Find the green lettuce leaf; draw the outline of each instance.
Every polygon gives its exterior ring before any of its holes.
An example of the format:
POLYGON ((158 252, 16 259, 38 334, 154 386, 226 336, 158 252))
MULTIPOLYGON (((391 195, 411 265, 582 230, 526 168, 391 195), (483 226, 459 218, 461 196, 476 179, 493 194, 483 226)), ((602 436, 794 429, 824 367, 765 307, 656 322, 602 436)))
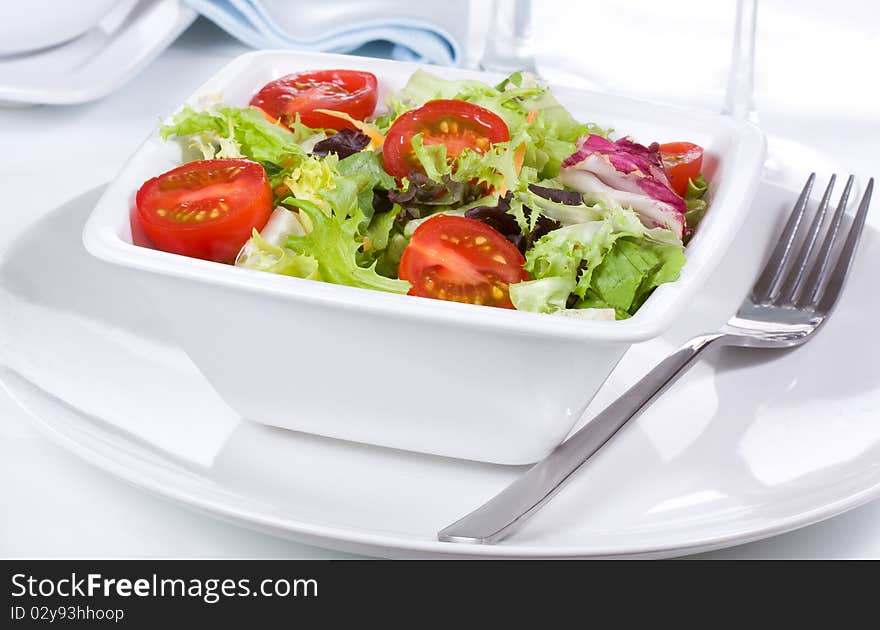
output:
POLYGON ((284 203, 298 208, 301 216, 306 216, 311 229, 305 236, 288 236, 286 247, 294 252, 314 257, 318 262, 318 279, 332 283, 397 293, 406 293, 410 287, 408 282, 389 278, 381 275, 376 271, 376 261, 366 268, 358 264, 364 242, 364 231, 369 224, 358 203, 358 193, 361 187, 369 184, 368 175, 337 177, 335 189, 321 192, 321 197, 333 210, 328 216, 318 204, 306 200, 291 198, 284 199, 284 203))
POLYGON ((375 214, 366 229, 363 238, 362 247, 358 254, 358 264, 363 267, 369 267, 375 263, 377 273, 387 277, 396 278, 399 266, 399 262, 402 250, 408 243, 408 239, 403 243, 403 247, 398 254, 387 251, 394 237, 400 234, 395 222, 400 208, 394 205, 391 211, 375 214))
POLYGON ((401 259, 404 251, 411 239, 395 229, 390 235, 387 247, 376 255, 376 271, 381 275, 391 278, 397 278, 401 259))
MULTIPOLYGON (((299 190, 300 195, 306 192, 312 199, 287 197, 282 201, 284 205, 276 209, 261 233, 255 232, 236 260, 236 266, 305 278, 404 293, 409 285, 395 280, 398 266, 389 267, 385 264, 377 271, 379 259, 388 260, 386 253, 392 240, 398 206, 367 219, 360 207, 362 190, 367 189, 372 195, 371 178, 365 172, 348 176, 335 176, 332 188, 328 187, 317 192, 299 190)), ((398 264, 405 242, 398 253, 393 254, 398 264)))
POLYGON ((356 172, 349 175, 339 175, 335 178, 333 187, 328 187, 321 191, 320 196, 333 210, 334 215, 358 217, 361 230, 365 230, 374 214, 373 199, 373 191, 374 181, 369 172, 356 172))
MULTIPOLYGON (((290 193, 282 195, 281 203, 285 202, 284 197, 292 196, 296 199, 310 201, 322 209, 328 215, 332 213, 334 208, 347 208, 354 202, 359 208, 366 226, 373 216, 373 189, 386 190, 396 185, 394 179, 385 173, 378 156, 374 152, 363 151, 339 161, 333 153, 326 157, 308 156, 297 166, 283 171, 280 183, 290 193)), ((270 182, 279 176, 270 177, 270 182)))
POLYGON ((336 170, 341 175, 350 175, 358 173, 367 175, 371 183, 371 187, 383 190, 389 190, 397 186, 394 178, 386 172, 380 156, 373 151, 364 150, 343 159, 336 164, 336 170))
POLYGON ((675 281, 685 260, 682 248, 674 245, 653 242, 647 239, 635 239, 631 237, 624 237, 617 240, 592 273, 590 285, 585 292, 584 298, 575 305, 579 308, 613 308, 621 318, 634 314, 656 287, 663 283, 675 281))
POLYGON ((327 192, 336 188, 336 181, 339 175, 336 169, 337 161, 335 153, 323 158, 311 156, 303 159, 296 167, 285 170, 283 178, 281 182, 290 195, 298 199, 309 201, 316 204, 328 215, 332 213, 332 208, 325 198, 327 192))
POLYGON ((400 208, 395 208, 390 211, 375 215, 366 230, 365 241, 369 246, 365 248, 367 252, 383 250, 387 248, 396 217, 400 208))
MULTIPOLYGON (((261 234, 255 234, 248 242, 237 260, 239 266, 351 286, 405 294, 411 285, 407 282, 396 279, 397 265, 390 269, 383 255, 394 242, 395 218, 401 208, 392 205, 391 210, 375 214, 373 206, 374 189, 391 184, 381 167, 376 156, 360 157, 355 155, 338 161, 334 154, 324 158, 309 156, 295 167, 284 170, 281 186, 291 193, 283 198, 261 234), (376 270, 382 257, 382 275, 376 270)), ((400 257, 396 249, 394 254, 398 262, 400 257)))
POLYGON ((565 275, 560 275, 531 280, 513 284, 509 287, 511 299, 517 310, 545 313, 555 313, 567 308, 567 303, 575 284, 575 280, 565 275))
POLYGON ((421 164, 425 175, 432 180, 438 182, 443 180, 443 176, 452 173, 452 167, 447 161, 447 149, 445 144, 439 143, 426 145, 423 141, 423 137, 421 133, 417 133, 412 137, 411 142, 413 154, 421 164))
POLYGON ((524 166, 521 171, 517 173, 516 156, 517 148, 528 142, 527 134, 522 132, 508 141, 495 144, 483 154, 467 149, 463 150, 454 163, 454 169, 453 178, 462 182, 475 182, 485 184, 493 189, 499 190, 504 189, 516 190, 525 188, 531 180, 537 177, 535 170, 524 166))
POLYGON ((236 261, 236 266, 273 273, 314 280, 319 279, 317 259, 310 255, 297 253, 285 248, 271 244, 262 238, 255 229, 245 249, 247 253, 236 261))
POLYGON ((689 179, 685 197, 686 210, 685 217, 685 222, 688 235, 692 234, 701 220, 702 220, 708 208, 708 202, 706 198, 708 190, 708 185, 702 173, 700 173, 696 180, 689 179))
POLYGON ((510 286, 511 300, 518 309, 555 314, 574 304, 575 308, 614 309, 619 319, 633 314, 657 285, 676 280, 685 259, 682 244, 671 231, 658 228, 646 229, 633 211, 620 207, 608 208, 592 207, 593 211, 604 213, 600 217, 554 230, 542 237, 526 255, 525 267, 532 280, 510 286))
POLYGON ((191 147, 198 149, 203 159, 219 157, 243 157, 265 164, 287 167, 295 166, 306 157, 307 153, 301 143, 321 133, 295 121, 293 131, 270 122, 255 108, 241 108, 220 105, 210 110, 197 111, 187 106, 174 116, 171 123, 160 127, 160 134, 163 139, 174 137, 189 139, 191 147))
POLYGON ((387 101, 395 116, 399 115, 407 110, 418 107, 431 100, 459 98, 463 95, 474 95, 482 93, 489 97, 499 94, 498 90, 482 82, 474 80, 450 80, 444 79, 418 68, 410 77, 406 85, 399 91, 389 95, 387 101))

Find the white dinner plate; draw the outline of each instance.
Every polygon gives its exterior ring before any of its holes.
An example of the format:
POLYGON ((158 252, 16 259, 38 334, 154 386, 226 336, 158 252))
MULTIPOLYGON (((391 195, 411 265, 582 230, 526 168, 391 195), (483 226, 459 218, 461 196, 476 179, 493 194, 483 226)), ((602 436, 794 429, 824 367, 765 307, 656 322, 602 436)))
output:
MULTIPOLYGON (((726 349, 712 353, 609 445, 518 533, 494 547, 437 543, 435 532, 492 496, 524 470, 360 445, 277 429, 241 420, 221 401, 182 351, 171 343, 151 304, 129 284, 123 271, 90 257, 80 244, 81 227, 101 192, 95 189, 36 221, 3 255, 0 280, 0 380, 48 436, 104 470, 142 488, 222 519, 298 541, 353 552, 392 557, 586 557, 667 556, 719 548, 781 533, 838 514, 880 495, 880 371, 876 366, 880 340, 873 327, 880 304, 873 273, 880 263, 880 229, 868 226, 852 278, 837 312, 815 341, 791 352, 766 352, 726 349)), ((660 339, 632 347, 589 409, 594 413, 687 336, 717 326, 738 305, 795 194, 764 183, 755 202, 760 210, 743 230, 705 292, 676 327, 660 339)), ((439 383, 422 383, 401 365, 401 374, 388 376, 388 389, 414 387, 455 396, 439 383)), ((344 396, 345 355, 340 353, 339 396, 344 396)), ((211 313, 180 313, 195 326, 211 313)), ((279 369, 297 356, 278 357, 279 369)))
POLYGON ((37 51, 14 55, 0 56, 0 104, 70 104, 87 102, 107 95, 133 77, 182 33, 196 19, 196 13, 180 0, 124 0, 100 23, 85 33, 66 43, 37 51))

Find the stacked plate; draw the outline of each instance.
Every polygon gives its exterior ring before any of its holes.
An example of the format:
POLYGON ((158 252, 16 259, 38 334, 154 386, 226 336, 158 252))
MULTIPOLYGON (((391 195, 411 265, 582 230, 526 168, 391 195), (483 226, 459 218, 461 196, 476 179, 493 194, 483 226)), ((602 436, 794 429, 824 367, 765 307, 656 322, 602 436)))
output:
POLYGON ((0 101, 6 105, 25 104, 69 104, 90 101, 109 94, 135 75, 173 41, 195 19, 196 14, 179 0, 84 0, 74 3, 59 3, 52 0, 30 0, 26 2, 11 2, 0 4, 0 101), (53 20, 46 20, 46 15, 53 15, 53 20))

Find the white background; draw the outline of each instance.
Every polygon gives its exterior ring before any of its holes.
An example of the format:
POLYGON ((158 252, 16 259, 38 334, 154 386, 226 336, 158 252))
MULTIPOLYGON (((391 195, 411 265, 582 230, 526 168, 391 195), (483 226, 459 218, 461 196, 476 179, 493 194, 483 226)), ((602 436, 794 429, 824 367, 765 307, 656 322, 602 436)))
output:
MULTIPOLYGON (((187 557, 330 558, 351 556, 285 541, 218 522, 133 489, 82 462, 40 436, 27 417, 5 394, 0 392, 0 557, 187 557)), ((208 23, 200 21, 137 78, 101 102, 77 106, 0 110, 0 195, 0 250, 4 249, 30 221, 80 193, 106 182, 158 121, 204 79, 245 48, 208 23)), ((844 170, 863 177, 880 173, 876 153, 880 144, 880 87, 875 75, 880 62, 880 23, 869 2, 764 2, 760 8, 756 102, 766 131, 817 147, 844 170)), ((710 109, 720 108, 727 66, 734 2, 712 3, 681 0, 661 3, 535 2, 541 11, 536 32, 542 69, 547 75, 596 84, 606 89, 710 109)), ((708 557, 753 558, 880 558, 880 505, 878 501, 826 522, 768 540, 714 553, 708 557)))

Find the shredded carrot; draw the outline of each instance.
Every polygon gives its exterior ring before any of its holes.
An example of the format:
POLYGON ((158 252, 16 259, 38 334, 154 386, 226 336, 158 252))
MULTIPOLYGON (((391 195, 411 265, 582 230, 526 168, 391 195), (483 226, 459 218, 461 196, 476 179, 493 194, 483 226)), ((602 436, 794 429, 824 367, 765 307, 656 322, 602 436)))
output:
MULTIPOLYGON (((525 157, 526 147, 525 142, 516 148, 514 153, 513 160, 517 175, 519 175, 522 169, 525 157)), ((526 117, 526 123, 531 124, 537 118, 538 110, 531 110, 526 117)), ((508 190, 508 186, 505 184, 499 188, 499 195, 504 196, 508 190)))
POLYGON ((313 111, 332 116, 347 121, 370 138, 375 147, 379 147, 384 143, 385 137, 373 126, 367 123, 355 119, 346 113, 333 110, 323 109, 316 109, 313 111))
POLYGON ((286 128, 280 121, 280 119, 276 119, 271 117, 266 111, 259 107, 254 105, 249 106, 260 113, 261 113, 266 120, 271 123, 281 127, 286 128))
POLYGON ((525 156, 526 148, 526 144, 524 143, 517 147, 514 153, 514 164, 518 175, 521 171, 523 166, 525 156))

